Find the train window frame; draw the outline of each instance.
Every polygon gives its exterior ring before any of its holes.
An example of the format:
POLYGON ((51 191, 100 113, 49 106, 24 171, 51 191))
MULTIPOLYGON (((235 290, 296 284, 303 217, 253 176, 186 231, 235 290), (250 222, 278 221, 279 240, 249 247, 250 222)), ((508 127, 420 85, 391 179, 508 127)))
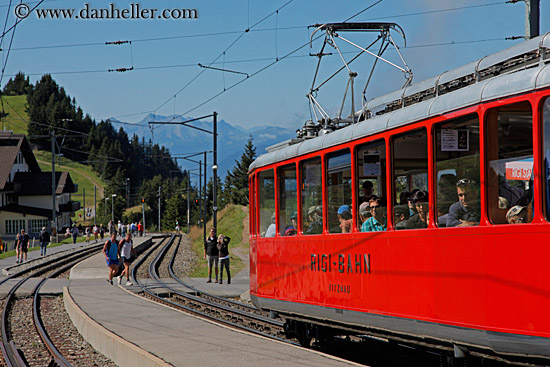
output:
POLYGON ((359 231, 366 231, 366 225, 364 230, 363 225, 366 220, 372 216, 369 201, 375 196, 382 199, 384 208, 379 210, 386 210, 385 215, 385 223, 381 223, 385 231, 387 228, 387 202, 386 198, 387 186, 387 173, 388 165, 386 159, 387 146, 385 138, 378 139, 356 145, 354 149, 355 161, 355 180, 357 184, 355 191, 356 199, 356 207, 354 210, 356 226, 359 231), (367 152, 369 156, 369 166, 365 166, 365 155, 367 152), (365 184, 368 180, 372 185, 365 184), (371 185, 373 190, 368 192, 371 185))
MULTIPOLYGON (((433 219, 429 219, 429 206, 434 204, 429 201, 429 196, 430 180, 428 138, 428 131, 426 127, 422 126, 418 128, 393 135, 390 140, 391 158, 391 193, 394 202, 392 206, 392 222, 394 230, 417 229, 422 229, 429 228, 430 224, 433 219), (423 156, 418 158, 417 161, 423 160, 425 163, 417 168, 409 170, 397 164, 398 159, 403 159, 406 154, 400 155, 396 154, 396 145, 399 140, 413 139, 416 134, 421 134, 420 138, 424 144, 423 156), (396 186, 399 184, 407 187, 407 191, 403 191, 398 195, 396 186), (417 187, 418 191, 413 190, 412 184, 415 180, 422 185, 423 190, 417 187), (396 174, 397 168, 406 170, 401 174, 396 174), (410 195, 405 198, 407 192, 415 195, 410 195), (418 214, 417 210, 421 210, 423 215, 418 214), (426 217, 426 221, 422 220, 422 216, 426 217)), ((418 150, 409 150, 407 159, 411 159, 410 155, 412 151, 418 153, 418 150)))
POLYGON ((326 189, 327 217, 326 221, 327 225, 328 233, 332 234, 341 233, 351 233, 353 229, 353 215, 352 204, 353 196, 352 157, 350 148, 346 148, 325 154, 325 172, 326 189), (336 180, 334 184, 330 184, 332 180, 336 180), (332 205, 334 200, 337 205, 332 205))
POLYGON ((474 226, 479 225, 481 220, 481 155, 480 124, 480 118, 477 113, 474 113, 443 121, 433 125, 434 153, 434 162, 435 166, 434 177, 436 191, 435 198, 436 226, 440 228, 474 226))
MULTIPOLYGON (((258 195, 259 193, 258 210, 259 221, 258 224, 258 232, 260 237, 265 238, 268 231, 272 223, 272 216, 274 216, 276 211, 276 186, 275 169, 269 169, 263 170, 258 173, 258 195), (272 208, 264 206, 264 191, 265 192, 263 183, 265 180, 262 176, 270 174, 272 176, 265 178, 274 180, 272 184, 273 190, 273 206, 272 208)), ((266 200, 271 200, 271 198, 267 198, 266 200)), ((276 226, 273 230, 274 234, 276 226)), ((272 224, 275 226, 275 223, 272 224)))
POLYGON ((278 215, 277 233, 282 236, 287 236, 296 235, 298 232, 297 213, 298 207, 298 197, 297 172, 296 165, 294 163, 283 166, 277 168, 277 177, 278 215), (286 188, 288 178, 285 174, 287 171, 293 173, 294 187, 294 198, 288 198, 286 192, 281 190, 286 188), (288 203, 292 204, 292 200, 294 200, 294 204, 289 213, 288 203))
POLYGON ((299 180, 300 184, 299 197, 300 202, 299 211, 300 215, 299 222, 302 230, 301 234, 306 235, 316 235, 323 234, 324 221, 323 178, 323 160, 319 156, 303 160, 299 164, 299 180), (318 166, 318 171, 314 172, 315 166, 318 166), (316 183, 316 186, 311 186, 316 183), (306 229, 306 222, 308 224, 306 229))
MULTIPOLYGON (((487 111, 484 118, 486 147, 485 151, 486 171, 487 214, 489 222, 494 225, 532 223, 534 208, 534 200, 532 179, 533 175, 534 139, 534 132, 533 109, 530 101, 520 101, 492 108, 487 111), (530 144, 530 155, 524 150, 522 156, 512 155, 515 151, 507 150, 503 153, 500 145, 501 137, 500 132, 505 128, 509 131, 513 126, 512 117, 518 120, 522 118, 530 122, 531 132, 529 137, 524 137, 523 140, 526 144, 530 144), (507 118, 502 118, 502 130, 499 116, 509 114, 507 118), (523 179, 525 174, 530 176, 529 180, 523 179), (518 177, 514 172, 524 172, 518 177), (526 116, 519 116, 522 112, 526 116), (504 170, 504 174, 498 173, 504 170), (519 183, 514 181, 524 181, 519 183), (508 126, 504 126, 506 122, 508 126)), ((510 144, 518 144, 521 138, 516 131, 513 139, 507 139, 515 142, 510 144)), ((516 130, 526 134, 525 125, 516 130)), ((503 132, 502 136, 510 136, 510 132, 503 132)))
POLYGON ((545 154, 550 148, 550 96, 546 96, 541 99, 539 114, 541 123, 540 123, 542 135, 540 140, 542 156, 540 165, 541 169, 542 192, 543 206, 544 210, 543 215, 546 221, 550 223, 550 158, 550 154, 545 154))

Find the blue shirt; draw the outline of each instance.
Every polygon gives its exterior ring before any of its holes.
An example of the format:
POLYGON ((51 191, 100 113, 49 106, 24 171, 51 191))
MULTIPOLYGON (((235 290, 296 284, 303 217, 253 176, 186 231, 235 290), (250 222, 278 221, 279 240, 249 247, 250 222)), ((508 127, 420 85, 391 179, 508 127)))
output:
POLYGON ((117 260, 118 258, 118 244, 119 243, 110 241, 108 242, 111 242, 110 247, 108 244, 108 249, 107 254, 108 258, 112 260, 117 260))
POLYGON ((386 229, 385 225, 382 224, 376 220, 374 216, 369 218, 362 224, 361 228, 361 232, 381 231, 385 231, 386 229))

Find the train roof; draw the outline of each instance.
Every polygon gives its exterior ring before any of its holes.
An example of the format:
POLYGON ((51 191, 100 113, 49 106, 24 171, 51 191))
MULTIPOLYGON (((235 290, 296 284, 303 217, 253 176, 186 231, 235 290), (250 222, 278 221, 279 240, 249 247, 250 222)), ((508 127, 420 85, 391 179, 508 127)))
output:
POLYGON ((550 86, 550 51, 550 32, 499 52, 484 57, 478 60, 382 96, 370 100, 362 111, 356 112, 356 116, 367 116, 367 118, 338 130, 317 137, 301 139, 292 139, 268 148, 268 153, 260 155, 250 166, 250 170, 317 151, 322 149, 412 123, 421 120, 443 114, 482 102, 543 88, 550 86))

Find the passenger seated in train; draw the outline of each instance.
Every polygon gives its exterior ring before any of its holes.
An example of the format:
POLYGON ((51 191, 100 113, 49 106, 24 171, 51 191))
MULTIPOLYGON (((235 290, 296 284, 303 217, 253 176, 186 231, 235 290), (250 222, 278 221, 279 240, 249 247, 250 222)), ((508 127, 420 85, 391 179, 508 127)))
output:
POLYGON ((414 229, 427 228, 429 219, 429 201, 428 192, 419 190, 417 190, 412 198, 412 202, 417 212, 407 220, 403 221, 396 225, 396 229, 414 229))
POLYGON ((359 210, 360 226, 362 233, 363 231, 363 225, 368 218, 370 218, 370 203, 368 202, 364 202, 359 206, 359 210))
POLYGON ((276 232, 275 217, 275 213, 273 213, 273 214, 271 217, 271 223, 267 229, 264 237, 275 237, 276 232))
POLYGON ((407 205, 409 209, 409 211, 408 216, 411 217, 416 214, 416 210, 413 202, 413 198, 414 194, 419 190, 414 188, 413 192, 411 192, 405 191, 400 194, 400 204, 403 205, 407 205))
POLYGON ((516 224, 527 223, 528 221, 528 212, 527 207, 518 205, 516 205, 509 209, 506 215, 506 219, 509 224, 516 224))
POLYGON ((387 212, 385 206, 386 202, 385 198, 378 197, 370 200, 370 208, 372 216, 365 221, 362 225, 361 230, 362 232, 385 231, 387 227, 386 225, 387 221, 387 212))
POLYGON ((340 230, 341 228, 341 233, 350 233, 352 229, 352 217, 350 207, 347 205, 344 205, 340 206, 337 212, 339 224, 340 230))
POLYGON ((369 180, 365 180, 362 184, 361 190, 361 194, 358 199, 358 203, 360 204, 364 202, 369 202, 370 200, 374 195, 373 193, 374 191, 373 183, 369 180))
POLYGON ((293 236, 297 234, 297 211, 294 211, 291 216, 291 225, 285 228, 284 236, 293 236))
POLYGON ((397 228, 397 224, 398 224, 407 220, 408 220, 409 216, 409 210, 408 205, 397 205, 395 206, 394 207, 394 223, 397 228))
POLYGON ((309 223, 308 228, 303 233, 309 235, 314 234, 321 234, 323 229, 322 216, 322 206, 311 206, 308 210, 308 215, 309 223))
POLYGON ((458 197, 458 201, 451 205, 446 220, 446 227, 456 227, 475 226, 479 225, 481 215, 480 202, 479 185, 473 180, 465 178, 456 182, 456 189, 458 197))

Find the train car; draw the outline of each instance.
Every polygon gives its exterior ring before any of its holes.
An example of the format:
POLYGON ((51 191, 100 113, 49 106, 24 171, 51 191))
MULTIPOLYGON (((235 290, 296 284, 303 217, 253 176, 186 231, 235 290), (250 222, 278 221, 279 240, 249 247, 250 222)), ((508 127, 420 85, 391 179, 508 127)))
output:
POLYGON ((278 145, 252 162, 249 170, 250 214, 250 294, 254 305, 285 317, 287 332, 306 345, 313 336, 321 340, 335 334, 367 334, 462 353, 467 353, 510 361, 550 361, 550 140, 550 34, 545 34, 445 73, 372 100, 358 113, 359 121, 331 132, 322 130, 278 145))

